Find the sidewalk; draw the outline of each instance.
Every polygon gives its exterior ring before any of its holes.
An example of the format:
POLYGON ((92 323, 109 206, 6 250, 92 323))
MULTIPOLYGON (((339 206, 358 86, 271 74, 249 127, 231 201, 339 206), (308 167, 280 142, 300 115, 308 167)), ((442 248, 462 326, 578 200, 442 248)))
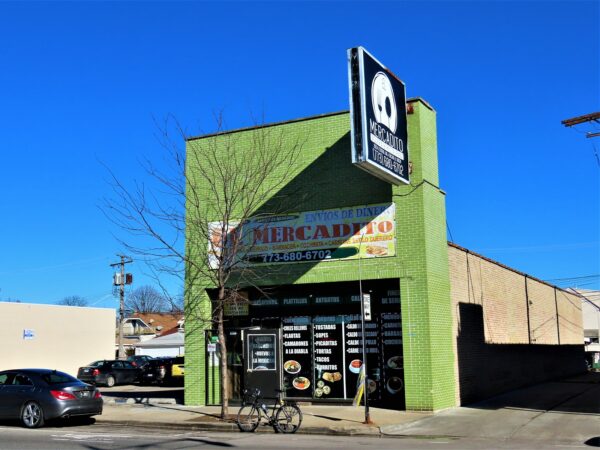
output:
MULTIPOLYGON (((576 442, 580 444, 600 436, 600 373, 589 373, 584 375, 560 381, 544 383, 510 392, 486 401, 463 407, 452 408, 434 414, 387 410, 376 408, 370 408, 373 425, 364 425, 364 407, 301 405, 304 418, 299 433, 311 434, 434 437, 479 437, 503 440, 514 439, 553 442, 576 442)), ((234 420, 224 422, 219 419, 220 407, 191 407, 175 404, 166 404, 165 399, 155 398, 137 399, 139 403, 126 402, 120 403, 105 397, 106 402, 103 415, 97 417, 97 422, 103 424, 131 425, 192 431, 239 431, 234 420)), ((230 413, 234 419, 237 413, 238 406, 231 406, 230 413)), ((270 427, 262 427, 257 431, 272 431, 270 427)))
POLYGON ((503 440, 513 439, 517 440, 562 443, 576 443, 581 444, 600 441, 600 373, 589 373, 559 381, 544 383, 510 392, 491 399, 464 407, 451 408, 421 420, 408 423, 382 426, 381 430, 383 435, 406 436, 442 436, 480 438, 503 440))
MULTIPOLYGON (((173 404, 148 403, 134 404, 129 403, 121 404, 109 402, 105 404, 103 414, 95 417, 98 424, 111 424, 145 426, 155 428, 173 429, 191 431, 231 431, 240 432, 234 420, 240 406, 230 406, 229 410, 232 420, 223 422, 219 417, 220 413, 220 407, 189 407, 173 404)), ((348 435, 381 435, 381 426, 395 426, 419 420, 429 416, 425 413, 415 413, 374 408, 370 408, 370 415, 374 425, 363 424, 364 416, 364 407, 357 408, 350 406, 301 406, 303 417, 302 424, 298 432, 311 434, 348 435)), ((260 427, 257 431, 272 431, 272 427, 260 427)))

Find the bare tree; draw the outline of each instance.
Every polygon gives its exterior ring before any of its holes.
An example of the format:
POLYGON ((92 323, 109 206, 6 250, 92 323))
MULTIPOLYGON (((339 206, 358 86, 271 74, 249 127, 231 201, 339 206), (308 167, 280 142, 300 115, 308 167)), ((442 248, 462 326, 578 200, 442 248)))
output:
POLYGON ((84 307, 88 305, 88 300, 83 297, 76 295, 71 295, 73 296, 68 296, 64 298, 60 301, 58 303, 59 305, 68 306, 84 307))
POLYGON ((249 287, 258 287, 266 272, 252 263, 250 256, 254 249, 253 230, 248 224, 298 208, 299 198, 288 191, 284 196, 280 192, 297 169, 297 161, 305 137, 287 135, 279 128, 258 126, 243 133, 221 133, 223 122, 220 116, 217 120, 218 132, 199 138, 189 139, 183 129, 169 117, 161 127, 159 139, 167 155, 161 162, 147 160, 143 163, 148 180, 128 185, 109 169, 114 196, 104 201, 103 210, 108 218, 128 233, 128 238, 120 239, 122 245, 130 252, 146 262, 156 276, 173 275, 182 277, 185 293, 186 333, 203 333, 206 328, 217 329, 220 356, 221 417, 227 418, 230 398, 224 325, 226 308, 249 302, 245 290, 249 287), (179 139, 172 139, 173 127, 179 139), (187 143, 187 153, 182 146, 182 142, 187 143))
POLYGON ((170 307, 170 312, 176 314, 182 315, 184 312, 184 294, 180 294, 169 299, 170 307))
POLYGON ((125 309, 141 313, 149 313, 164 312, 170 308, 169 303, 165 297, 157 290, 151 286, 145 285, 134 290, 126 297, 125 304, 125 309))

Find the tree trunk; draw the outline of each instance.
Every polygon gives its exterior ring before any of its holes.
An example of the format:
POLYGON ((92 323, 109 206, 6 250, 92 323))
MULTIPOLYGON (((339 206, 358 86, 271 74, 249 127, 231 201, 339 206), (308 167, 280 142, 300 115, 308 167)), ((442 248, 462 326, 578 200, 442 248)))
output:
MULTIPOLYGON (((227 364, 227 351, 225 339, 224 326, 223 320, 224 316, 223 307, 220 307, 217 318, 218 326, 218 337, 220 348, 220 367, 221 373, 220 382, 221 402, 222 400, 221 417, 223 419, 227 419, 229 414, 228 412, 229 394, 229 380, 227 364)), ((221 289, 219 295, 221 298, 222 292, 225 290, 221 289)), ((223 305, 223 300, 220 298, 220 304, 223 305)))

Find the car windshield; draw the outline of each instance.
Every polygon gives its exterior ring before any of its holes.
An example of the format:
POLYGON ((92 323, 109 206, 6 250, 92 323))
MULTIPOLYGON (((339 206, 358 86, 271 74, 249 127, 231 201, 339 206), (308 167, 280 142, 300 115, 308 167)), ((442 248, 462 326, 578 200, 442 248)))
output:
POLYGON ((99 360, 101 361, 95 361, 89 364, 88 366, 91 367, 99 367, 103 365, 104 364, 104 360, 99 360))
POLYGON ((41 377, 47 384, 51 385, 67 383, 78 382, 77 379, 65 373, 61 372, 53 371, 55 372, 48 373, 41 376, 41 377))

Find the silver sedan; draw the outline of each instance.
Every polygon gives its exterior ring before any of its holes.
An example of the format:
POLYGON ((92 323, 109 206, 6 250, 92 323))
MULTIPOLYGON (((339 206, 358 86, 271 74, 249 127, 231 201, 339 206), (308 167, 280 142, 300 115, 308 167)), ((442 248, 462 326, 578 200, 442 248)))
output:
POLYGON ((65 373, 48 369, 17 369, 0 372, 0 419, 19 419, 26 428, 34 428, 41 427, 46 420, 76 417, 89 417, 102 414, 103 400, 99 391, 93 386, 87 384, 65 373))

